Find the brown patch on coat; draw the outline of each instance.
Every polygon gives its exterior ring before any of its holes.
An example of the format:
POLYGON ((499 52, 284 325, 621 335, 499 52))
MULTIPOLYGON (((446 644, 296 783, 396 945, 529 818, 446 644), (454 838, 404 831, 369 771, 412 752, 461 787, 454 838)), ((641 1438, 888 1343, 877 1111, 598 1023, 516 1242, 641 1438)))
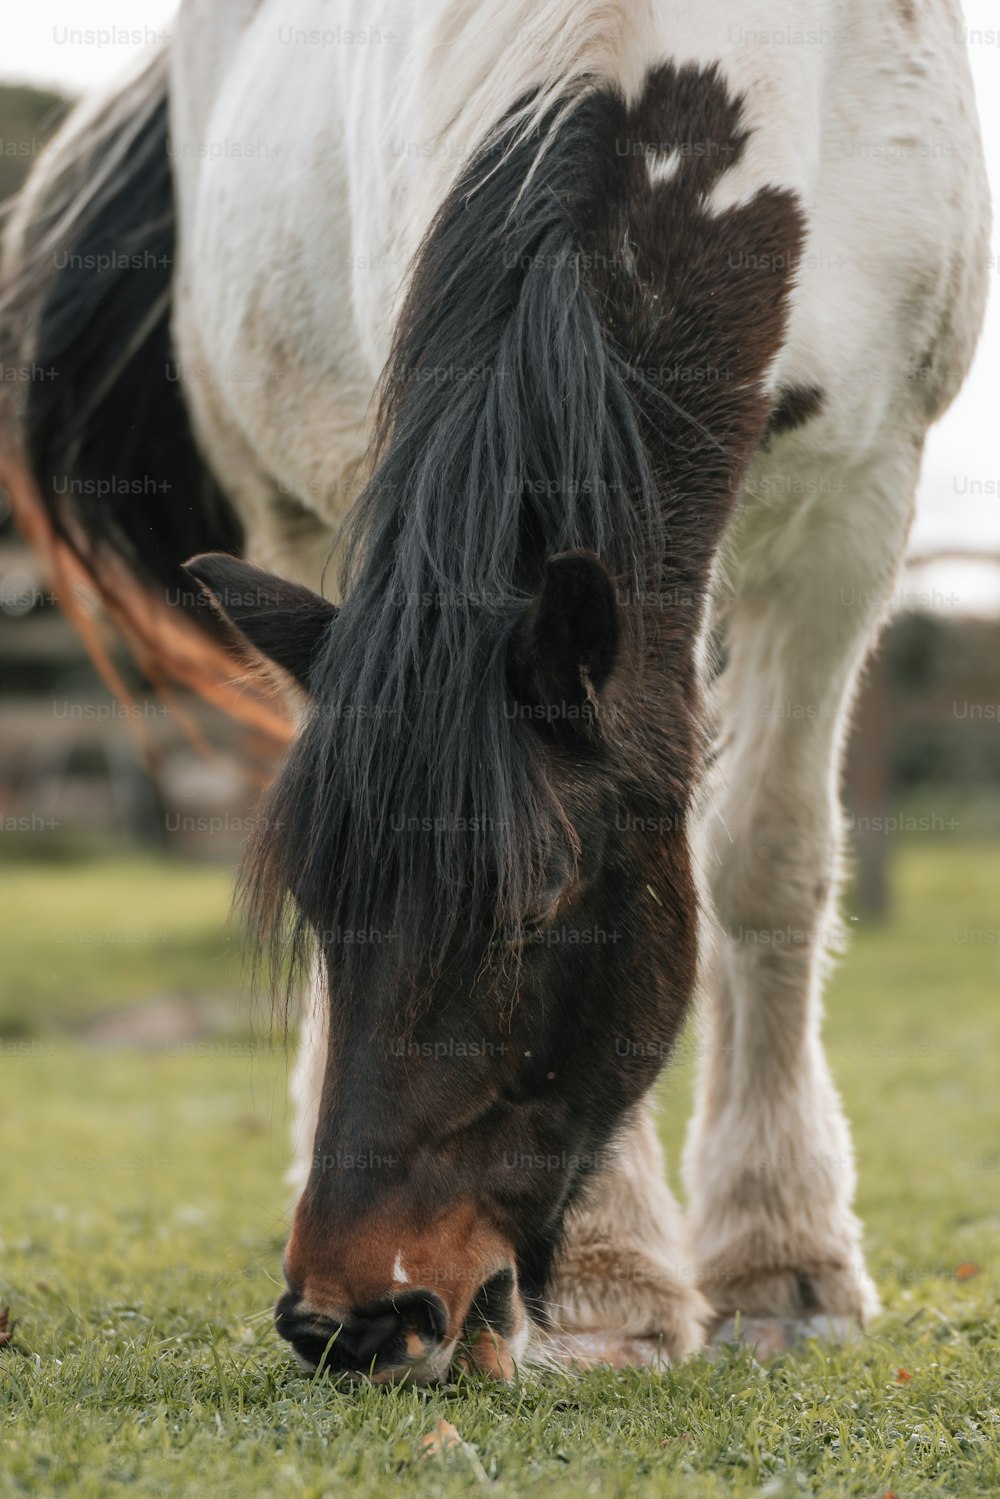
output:
POLYGON ((411 1360, 416 1361, 422 1357, 426 1351, 426 1347, 419 1334, 412 1330, 406 1332, 405 1342, 405 1346, 407 1354, 411 1360))
POLYGON ((790 386, 780 391, 769 416, 763 444, 767 448, 772 440, 803 425, 820 412, 824 402, 824 392, 817 386, 790 386))
POLYGON ((667 64, 654 68, 636 105, 609 102, 604 136, 617 144, 604 162, 594 194, 604 213, 578 226, 594 295, 611 338, 628 353, 637 407, 645 419, 644 433, 666 503, 677 516, 676 543, 695 605, 703 599, 707 573, 749 460, 763 437, 773 406, 764 382, 786 331, 790 291, 805 241, 806 225, 797 194, 764 186, 749 200, 714 213, 708 199, 725 174, 743 160, 750 136, 743 123, 742 99, 729 93, 719 69, 667 64), (664 155, 680 157, 676 171, 664 180, 650 179, 650 164, 664 155))
POLYGON ((483 1373, 501 1382, 509 1382, 514 1378, 515 1364, 506 1339, 489 1328, 481 1328, 456 1359, 457 1366, 468 1370, 483 1373))

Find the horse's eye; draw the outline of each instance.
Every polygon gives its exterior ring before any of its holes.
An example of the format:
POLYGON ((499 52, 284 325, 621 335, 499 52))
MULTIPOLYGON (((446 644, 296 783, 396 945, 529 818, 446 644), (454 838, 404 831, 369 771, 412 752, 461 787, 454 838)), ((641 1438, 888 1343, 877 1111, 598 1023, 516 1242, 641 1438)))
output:
POLYGON ((554 861, 547 878, 537 894, 534 908, 525 914, 520 923, 511 933, 512 945, 525 945, 542 940, 544 934, 553 924, 571 884, 571 873, 568 864, 554 861))
POLYGON ((524 944, 541 939, 551 920, 551 913, 547 911, 525 919, 515 933, 514 937, 515 943, 524 944))
POLYGON ((544 935, 553 924, 559 908, 559 894, 555 894, 543 907, 525 916, 520 925, 513 933, 513 942, 517 945, 527 945, 533 942, 539 942, 544 939, 544 935))

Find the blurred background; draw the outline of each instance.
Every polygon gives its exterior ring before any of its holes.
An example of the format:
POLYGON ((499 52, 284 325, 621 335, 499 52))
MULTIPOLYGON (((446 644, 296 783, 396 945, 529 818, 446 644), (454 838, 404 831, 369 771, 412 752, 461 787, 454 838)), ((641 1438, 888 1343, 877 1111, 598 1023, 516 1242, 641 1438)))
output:
MULTIPOLYGON (((181 704, 214 748, 209 756, 198 751, 176 716, 162 701, 142 698, 131 714, 109 694, 55 603, 0 494, 0 938, 5 957, 0 975, 0 1035, 75 1024, 106 1040, 196 1034, 234 1024, 235 996, 241 991, 237 939, 225 923, 230 873, 249 825, 262 767, 244 763, 234 729, 197 701, 181 704), (92 915, 74 916, 74 899, 92 915)), ((1000 314, 994 297, 974 372, 953 409, 930 435, 908 568, 887 610, 890 620, 856 713, 846 784, 855 879, 848 903, 850 920, 891 931, 900 898, 900 861, 958 855, 1000 846, 1000 459, 995 439, 1000 367, 1000 314)), ((130 54, 169 28, 173 4, 132 0, 125 17, 117 4, 88 0, 84 42, 76 4, 48 3, 7 19, 0 105, 0 199, 14 193, 73 95, 114 75, 130 54)), ((1000 55, 991 0, 969 0, 965 15, 991 167, 1000 177, 1000 55)), ((985 975, 997 979, 1000 913, 974 940, 985 975)))

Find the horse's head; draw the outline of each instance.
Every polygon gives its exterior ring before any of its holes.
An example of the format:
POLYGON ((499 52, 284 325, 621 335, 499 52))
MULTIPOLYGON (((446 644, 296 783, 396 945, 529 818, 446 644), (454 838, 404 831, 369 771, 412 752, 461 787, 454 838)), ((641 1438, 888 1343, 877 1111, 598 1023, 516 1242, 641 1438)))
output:
MULTIPOLYGON (((344 697, 366 675, 363 663, 337 675, 331 665, 352 649, 348 618, 314 595, 228 558, 197 558, 190 567, 245 636, 308 690, 312 705, 301 735, 266 809, 258 851, 268 886, 279 876, 316 943, 329 1000, 329 1043, 312 1166, 284 1256, 288 1291, 278 1303, 278 1327, 306 1363, 382 1378, 434 1379, 460 1361, 504 1376, 521 1346, 529 1317, 543 1317, 545 1292, 567 1209, 609 1158, 617 1131, 658 1073, 676 1033, 694 980, 696 907, 683 816, 694 751, 685 691, 669 672, 638 668, 656 658, 627 623, 609 573, 590 553, 551 558, 537 593, 487 630, 502 658, 491 743, 479 693, 489 662, 468 683, 468 765, 442 799, 432 783, 443 770, 426 754, 424 794, 405 756, 426 729, 416 719, 434 684, 410 697, 412 721, 363 711, 372 698, 344 697), (503 746, 485 781, 475 757, 496 753, 503 746)), ((431 725, 446 747, 453 724, 431 725)), ((378 651, 374 628, 363 647, 378 651)))

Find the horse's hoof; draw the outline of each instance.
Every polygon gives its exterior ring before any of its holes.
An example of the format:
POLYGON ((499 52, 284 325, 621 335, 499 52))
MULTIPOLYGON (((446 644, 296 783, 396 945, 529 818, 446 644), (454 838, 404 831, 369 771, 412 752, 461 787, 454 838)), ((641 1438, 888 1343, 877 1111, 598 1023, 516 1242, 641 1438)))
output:
POLYGON ((669 1362, 662 1337, 625 1335, 611 1330, 596 1330, 584 1332, 540 1334, 532 1345, 531 1360, 552 1367, 577 1371, 601 1367, 620 1369, 632 1367, 649 1368, 664 1368, 669 1362))
POLYGON ((839 1343, 847 1342, 860 1335, 861 1330, 855 1318, 845 1316, 818 1315, 798 1319, 765 1317, 728 1317, 717 1326, 710 1341, 714 1347, 729 1345, 748 1347, 758 1361, 793 1350, 812 1340, 839 1343))

